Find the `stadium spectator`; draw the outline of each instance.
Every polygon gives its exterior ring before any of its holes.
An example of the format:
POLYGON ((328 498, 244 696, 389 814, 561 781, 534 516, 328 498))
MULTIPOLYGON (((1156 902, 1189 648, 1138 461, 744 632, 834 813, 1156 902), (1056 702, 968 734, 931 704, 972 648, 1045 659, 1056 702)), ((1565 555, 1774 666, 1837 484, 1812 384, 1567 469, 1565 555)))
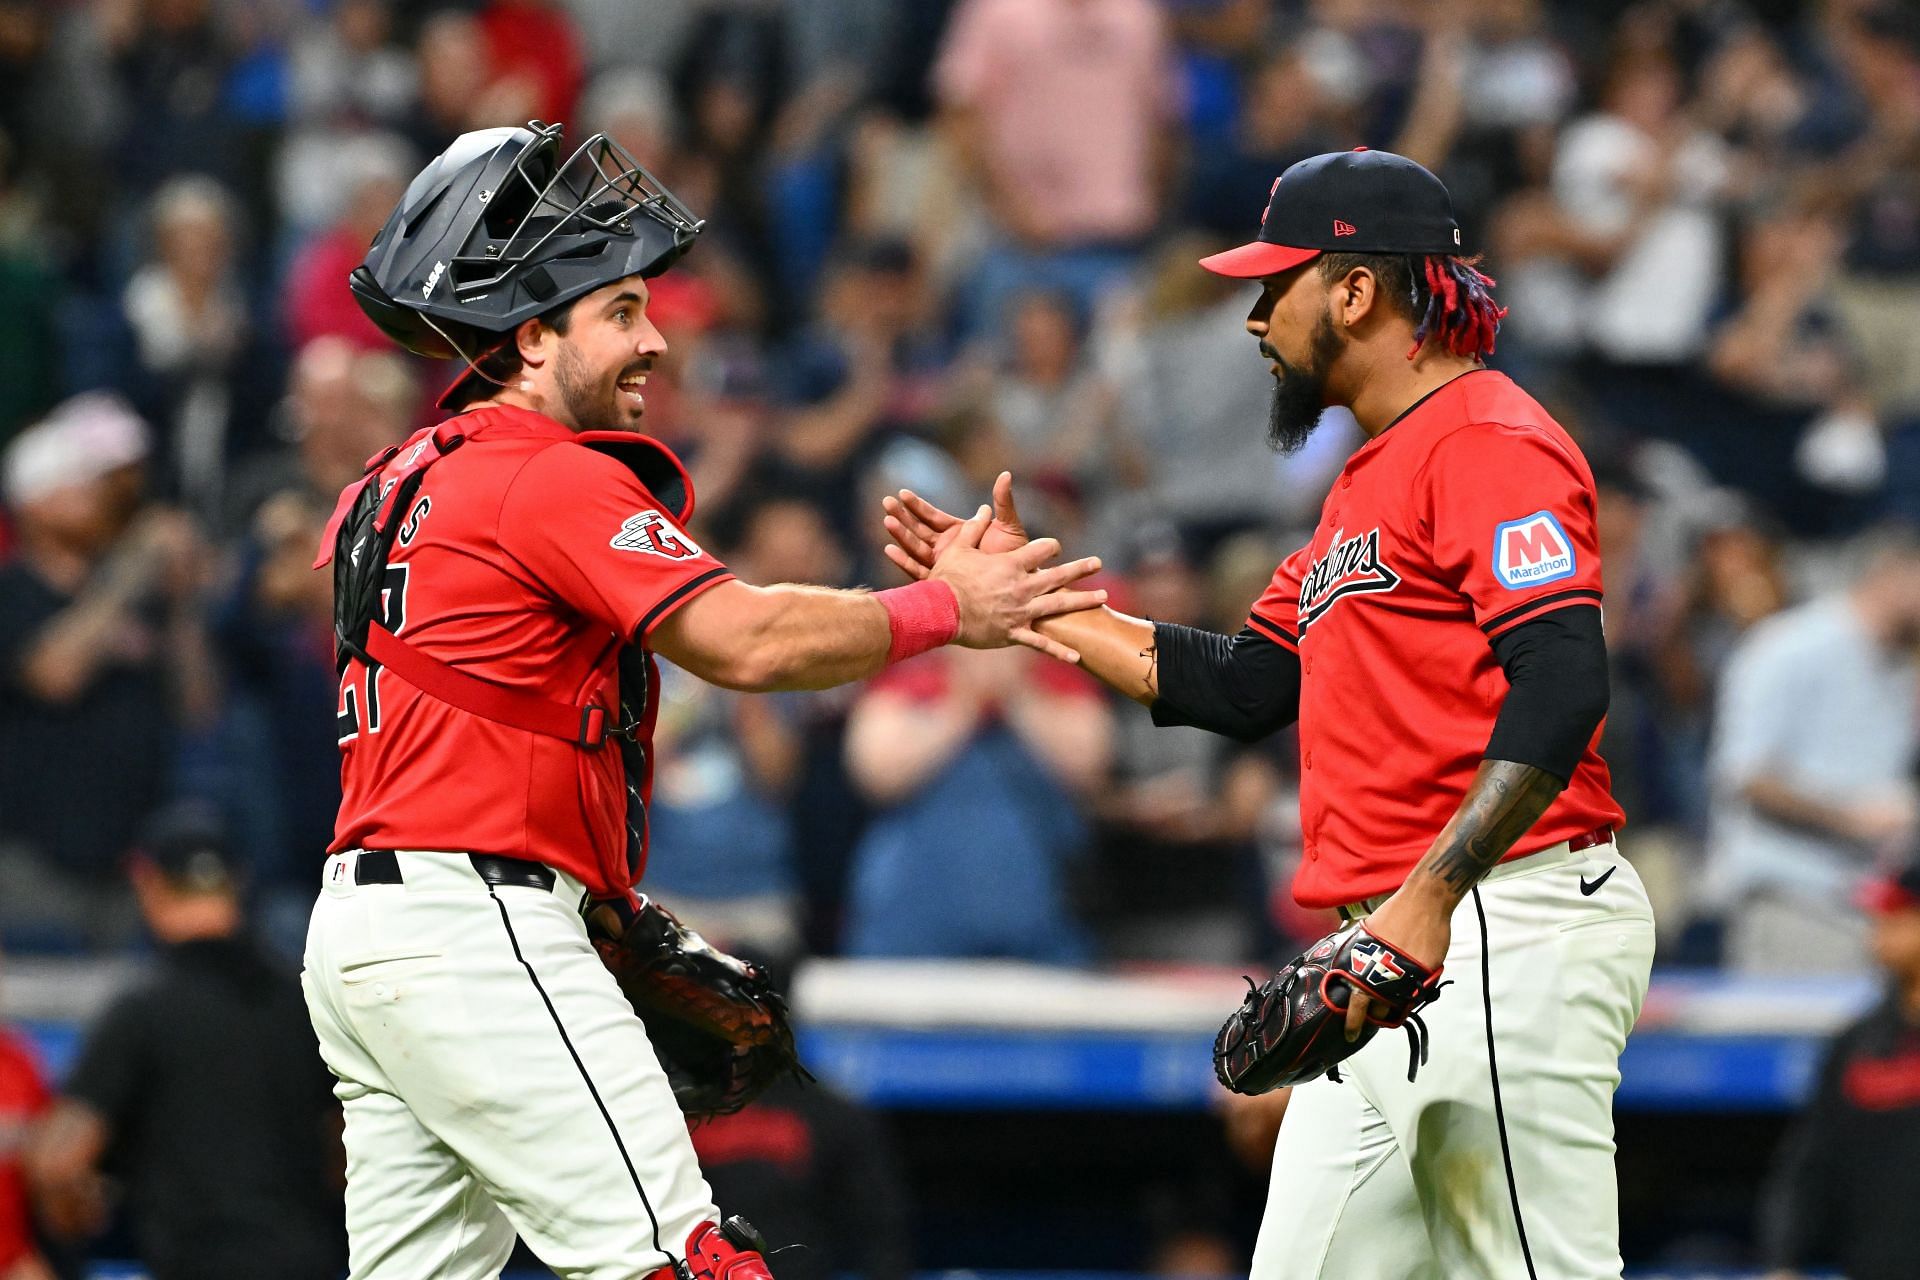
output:
POLYGON ((1597 396, 1641 391, 1658 374, 1659 385, 1635 401, 1606 402, 1616 418, 1637 430, 1674 429, 1672 373, 1699 354, 1707 342, 1709 316, 1722 287, 1720 209, 1732 178, 1730 152, 1718 136, 1696 126, 1685 110, 1686 81, 1671 53, 1627 47, 1616 53, 1606 70, 1600 109, 1571 123, 1557 141, 1546 189, 1521 191, 1499 210, 1493 230, 1493 248, 1515 321, 1502 332, 1503 345, 1520 345, 1538 358, 1566 359, 1590 352, 1599 366, 1584 379, 1597 396), (1647 427, 1641 401, 1668 415, 1647 427), (1623 377, 1610 380, 1604 370, 1618 366, 1623 377))
POLYGON ((159 431, 156 478, 162 490, 207 514, 218 510, 231 457, 253 443, 248 437, 265 412, 271 374, 236 269, 238 209, 224 187, 197 174, 172 180, 152 198, 152 254, 127 283, 121 303, 132 338, 130 367, 121 373, 128 398, 159 431))
POLYGON ((1067 295, 1036 290, 1018 294, 1012 301, 1002 370, 992 381, 994 414, 1002 431, 1002 455, 994 471, 1007 467, 1037 483, 1056 477, 1071 482, 1089 508, 1110 507, 1145 484, 1146 459, 1130 435, 1116 386, 1086 350, 1086 320, 1067 295))
POLYGON ((0 1023, 0 1280, 54 1280, 55 1273, 39 1247, 24 1165, 28 1136, 53 1099, 29 1044, 0 1023))
POLYGON ((944 346, 928 327, 930 299, 918 261, 909 246, 894 240, 845 245, 828 269, 820 299, 820 322, 791 341, 774 373, 784 418, 761 469, 760 481, 777 491, 801 494, 835 516, 841 536, 853 536, 857 520, 870 536, 856 499, 858 480, 892 436, 925 424, 932 415, 948 359, 944 346))
POLYGON ((1159 218, 1171 173, 1176 84, 1164 16, 1150 0, 963 0, 955 9, 934 75, 946 132, 981 195, 997 229, 994 244, 980 264, 972 317, 975 332, 996 331, 1011 292, 1035 285, 1064 290, 1087 311, 1134 266, 1140 244, 1159 218))
POLYGON ((1804 1273, 1836 1266, 1850 1280, 1904 1280, 1920 1273, 1920 1236, 1910 1218, 1887 1207, 1920 1201, 1920 865, 1918 861, 1867 884, 1861 902, 1871 920, 1873 954, 1887 985, 1882 1002, 1829 1043, 1810 1101, 1781 1149, 1758 1224, 1772 1280, 1796 1280, 1804 1273))
POLYGON ((1744 635, 1788 604, 1788 590, 1779 544, 1746 503, 1733 493, 1717 491, 1703 495, 1691 514, 1690 537, 1679 558, 1682 568, 1666 589, 1656 617, 1647 622, 1648 654, 1655 687, 1655 729, 1660 737, 1663 795, 1671 813, 1697 837, 1706 831, 1709 790, 1705 767, 1711 735, 1713 701, 1729 659, 1744 635))
POLYGON ((1730 156, 1717 137, 1693 127, 1684 113, 1685 82, 1678 67, 1661 59, 1627 54, 1609 69, 1602 111, 1571 124, 1562 140, 1551 182, 1561 209, 1587 241, 1583 267, 1595 277, 1579 309, 1586 323, 1582 339, 1606 363, 1632 366, 1677 364, 1699 353, 1706 343, 1709 312, 1720 291, 1723 253, 1718 208, 1730 178, 1730 156))
POLYGON ((1881 536, 1857 582, 1762 622, 1743 638, 1728 659, 1718 694, 1710 761, 1712 800, 1709 856, 1714 888, 1725 905, 1727 963, 1749 972, 1860 971, 1867 964, 1866 931, 1850 899, 1876 859, 1907 844, 1916 832, 1915 762, 1917 693, 1912 648, 1920 638, 1920 542, 1905 532, 1881 536))
POLYGON ((246 932, 239 866, 217 820, 202 808, 180 807, 161 814, 146 833, 129 872, 145 923, 164 950, 161 967, 147 982, 121 996, 90 1029, 76 1065, 28 1151, 28 1171, 49 1228, 61 1236, 82 1237, 101 1228, 108 1205, 108 1178, 124 1187, 142 1260, 156 1280, 227 1280, 240 1276, 271 1276, 294 1280, 338 1280, 346 1258, 338 1190, 344 1169, 332 1083, 314 1046, 297 981, 246 932))
POLYGON ((1887 470, 1875 407, 1859 385, 1856 352, 1832 298, 1844 243, 1840 227, 1828 216, 1789 207, 1759 214, 1746 225, 1739 244, 1739 294, 1715 327, 1705 363, 1726 404, 1716 419, 1698 423, 1696 452, 1711 453, 1721 474, 1731 469, 1724 459, 1737 453, 1747 487, 1762 494, 1797 527, 1823 530, 1827 513, 1795 491, 1804 481, 1832 493, 1877 493, 1887 470))
POLYGON ((18 556, 0 568, 0 796, 0 926, 19 944, 124 943, 132 923, 113 871, 141 822, 166 793, 177 726, 209 717, 217 696, 199 604, 205 556, 193 524, 177 510, 142 505, 141 468, 149 453, 148 429, 117 401, 93 394, 73 400, 14 440, 4 456, 4 491, 19 537, 18 556))
POLYGON ((855 853, 844 950, 851 956, 1004 957, 1063 963, 1086 960, 1089 947, 1067 904, 1067 869, 1087 834, 1076 803, 1107 774, 1112 718, 1101 691, 1080 673, 1022 649, 941 653, 934 660, 893 667, 871 683, 853 710, 846 735, 849 773, 877 811, 855 853))

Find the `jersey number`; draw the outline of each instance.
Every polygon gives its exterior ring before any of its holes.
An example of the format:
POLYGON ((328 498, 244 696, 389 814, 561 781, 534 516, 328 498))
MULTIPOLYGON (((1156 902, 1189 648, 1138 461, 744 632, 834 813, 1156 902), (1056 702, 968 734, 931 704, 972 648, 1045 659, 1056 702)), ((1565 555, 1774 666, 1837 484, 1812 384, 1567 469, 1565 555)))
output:
MULTIPOLYGON (((344 743, 357 737, 361 732, 374 733, 380 729, 380 710, 378 685, 381 668, 377 666, 364 667, 364 698, 355 683, 355 669, 351 666, 343 677, 336 720, 337 740, 344 743), (364 701, 364 723, 361 713, 364 701)), ((408 564, 395 564, 386 569, 382 587, 382 614, 379 624, 393 634, 399 634, 405 623, 408 564)))

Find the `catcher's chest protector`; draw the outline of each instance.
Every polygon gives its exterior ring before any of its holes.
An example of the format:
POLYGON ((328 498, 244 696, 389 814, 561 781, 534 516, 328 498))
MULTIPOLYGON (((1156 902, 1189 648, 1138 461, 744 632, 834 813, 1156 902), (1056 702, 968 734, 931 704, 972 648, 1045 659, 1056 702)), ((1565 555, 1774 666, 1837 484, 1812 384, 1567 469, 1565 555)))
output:
MULTIPOLYGON (((364 476, 341 493, 313 567, 333 566, 336 667, 342 675, 353 658, 371 668, 386 667, 428 695, 468 713, 524 730, 561 738, 589 750, 601 749, 609 736, 617 740, 625 776, 628 875, 633 880, 641 871, 647 826, 643 781, 647 774, 646 711, 655 680, 651 657, 636 643, 623 646, 616 661, 618 695, 615 706, 564 704, 487 681, 450 667, 394 635, 383 623, 387 565, 401 526, 432 465, 466 443, 451 419, 369 459, 364 476)), ((691 504, 685 474, 652 440, 625 433, 580 433, 579 442, 621 460, 671 509, 682 516, 691 504)))

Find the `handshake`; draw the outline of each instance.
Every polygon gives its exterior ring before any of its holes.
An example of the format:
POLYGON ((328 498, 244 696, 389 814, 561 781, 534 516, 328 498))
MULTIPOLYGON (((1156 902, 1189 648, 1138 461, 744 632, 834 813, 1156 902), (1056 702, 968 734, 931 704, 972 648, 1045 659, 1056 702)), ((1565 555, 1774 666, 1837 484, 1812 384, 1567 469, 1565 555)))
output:
POLYGON ((979 649, 1018 643, 1072 664, 1081 661, 1077 651, 1035 629, 1044 619, 1101 607, 1108 596, 1104 590, 1069 589, 1102 567, 1096 556, 1047 567, 1062 549, 1053 538, 1030 539, 1014 506, 1011 473, 1002 472, 994 484, 992 507, 984 505, 970 518, 963 519, 940 509, 908 489, 884 499, 884 525, 893 543, 885 548, 886 556, 913 579, 946 581, 960 603, 961 625, 955 643, 979 649))

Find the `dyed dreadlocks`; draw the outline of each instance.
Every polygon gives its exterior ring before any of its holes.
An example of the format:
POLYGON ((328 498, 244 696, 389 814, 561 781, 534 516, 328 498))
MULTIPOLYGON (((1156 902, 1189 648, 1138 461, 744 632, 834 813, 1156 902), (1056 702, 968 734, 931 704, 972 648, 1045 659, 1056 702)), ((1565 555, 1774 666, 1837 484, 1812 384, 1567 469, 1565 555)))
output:
POLYGON ((1478 270, 1479 258, 1433 255, 1323 253, 1316 262, 1323 278, 1332 283, 1362 265, 1375 274, 1380 294, 1415 324, 1414 344, 1406 357, 1412 360, 1431 338, 1452 354, 1480 358, 1493 354, 1498 327, 1508 310, 1495 304, 1490 291, 1496 282, 1478 270))

